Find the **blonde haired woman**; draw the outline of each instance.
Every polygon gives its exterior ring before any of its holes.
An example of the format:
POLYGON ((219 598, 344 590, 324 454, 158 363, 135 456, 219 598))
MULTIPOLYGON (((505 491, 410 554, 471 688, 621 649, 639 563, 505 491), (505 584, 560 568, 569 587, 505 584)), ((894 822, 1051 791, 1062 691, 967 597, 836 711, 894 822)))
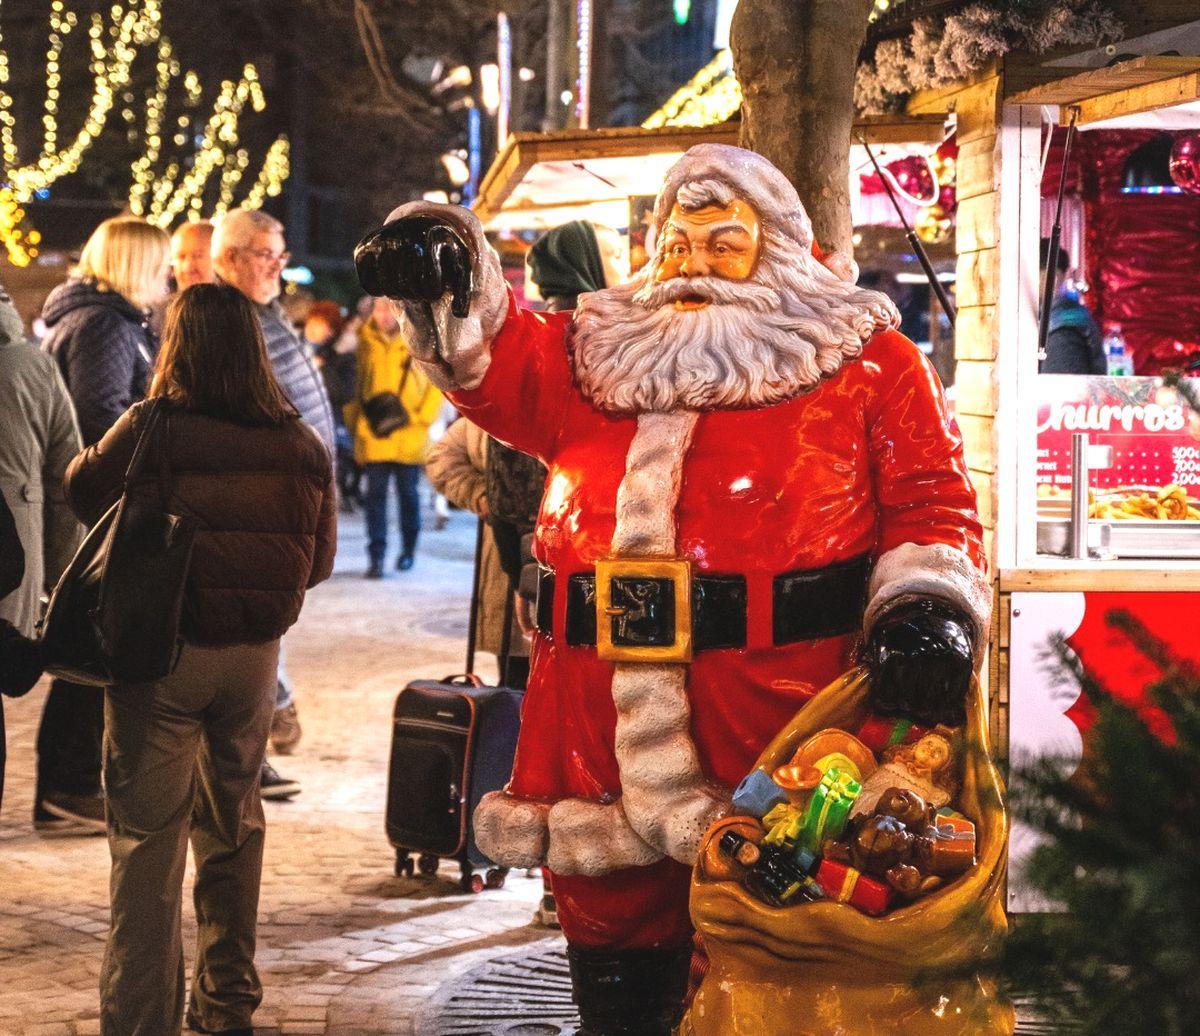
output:
MULTIPOLYGON (((158 344, 148 324, 148 310, 166 295, 170 240, 164 232, 140 219, 119 216, 100 223, 87 242, 69 280, 49 294, 41 315, 49 330, 41 346, 56 360, 74 405, 84 447, 97 443, 124 412, 145 396, 158 344)), ((65 834, 104 831, 104 802, 100 782, 103 700, 101 689, 78 686, 55 680, 47 699, 38 738, 38 775, 34 809, 34 828, 65 834)))

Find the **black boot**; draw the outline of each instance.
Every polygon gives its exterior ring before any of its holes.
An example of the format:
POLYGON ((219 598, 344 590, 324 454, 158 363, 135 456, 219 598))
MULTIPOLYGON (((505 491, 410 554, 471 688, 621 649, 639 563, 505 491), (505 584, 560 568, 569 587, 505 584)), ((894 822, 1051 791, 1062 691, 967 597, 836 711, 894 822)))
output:
POLYGON ((567 947, 574 997, 582 1023, 578 1036, 669 1036, 680 1019, 687 986, 692 949, 690 943, 682 947, 658 950, 597 950, 567 947))

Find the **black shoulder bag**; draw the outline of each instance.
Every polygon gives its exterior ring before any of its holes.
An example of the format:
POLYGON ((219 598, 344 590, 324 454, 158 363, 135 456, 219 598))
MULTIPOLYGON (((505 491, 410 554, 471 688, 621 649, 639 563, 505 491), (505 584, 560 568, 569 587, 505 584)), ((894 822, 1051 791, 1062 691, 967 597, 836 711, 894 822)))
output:
POLYGON ((174 670, 182 642, 180 632, 188 570, 198 524, 195 518, 169 513, 169 416, 161 399, 151 404, 125 476, 122 496, 92 528, 56 586, 40 628, 47 673, 75 683, 105 686, 161 680, 174 670), (164 428, 159 447, 158 493, 133 485, 143 468, 160 420, 164 428))
POLYGON ((362 411, 366 419, 372 435, 377 438, 385 438, 410 424, 409 415, 402 401, 402 395, 412 362, 410 357, 405 363, 398 391, 394 392, 387 391, 375 394, 362 402, 362 411))

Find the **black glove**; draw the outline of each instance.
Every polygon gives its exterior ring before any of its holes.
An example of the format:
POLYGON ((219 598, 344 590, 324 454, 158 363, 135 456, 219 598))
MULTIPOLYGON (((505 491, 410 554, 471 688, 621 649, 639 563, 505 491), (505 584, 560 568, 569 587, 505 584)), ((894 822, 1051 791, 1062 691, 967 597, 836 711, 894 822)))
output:
POLYGON ((971 684, 974 666, 974 631, 970 620, 957 608, 943 600, 925 598, 904 603, 887 612, 877 620, 868 638, 865 651, 870 680, 870 692, 873 708, 883 714, 900 716, 926 726, 934 726, 940 723, 955 726, 965 723, 965 700, 971 684))
POLYGON ((370 295, 408 301, 435 302, 450 292, 454 317, 464 318, 468 315, 472 285, 472 252, 449 221, 435 215, 423 214, 400 218, 367 235, 355 248, 354 257, 358 278, 364 290, 370 295))
POLYGON ((0 619, 0 693, 14 698, 22 696, 34 686, 43 673, 44 661, 40 642, 25 637, 7 621, 0 619))

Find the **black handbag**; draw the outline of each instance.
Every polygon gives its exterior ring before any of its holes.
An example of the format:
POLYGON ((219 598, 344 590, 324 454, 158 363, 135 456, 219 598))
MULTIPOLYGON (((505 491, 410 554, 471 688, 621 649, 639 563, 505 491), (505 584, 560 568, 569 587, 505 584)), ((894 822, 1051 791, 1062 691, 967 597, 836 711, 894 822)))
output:
POLYGON ((401 395, 408 377, 411 360, 405 364, 398 392, 384 392, 378 393, 363 401, 362 410, 372 434, 375 438, 385 438, 410 424, 410 417, 401 400, 401 395))
POLYGON ((45 617, 39 625, 47 673, 71 682, 99 686, 151 682, 165 678, 174 670, 182 644, 180 630, 188 571, 198 525, 196 518, 169 513, 169 416, 162 401, 153 402, 127 468, 122 495, 89 532, 53 591, 45 617), (156 493, 150 484, 133 485, 143 468, 160 420, 162 428, 156 493))

